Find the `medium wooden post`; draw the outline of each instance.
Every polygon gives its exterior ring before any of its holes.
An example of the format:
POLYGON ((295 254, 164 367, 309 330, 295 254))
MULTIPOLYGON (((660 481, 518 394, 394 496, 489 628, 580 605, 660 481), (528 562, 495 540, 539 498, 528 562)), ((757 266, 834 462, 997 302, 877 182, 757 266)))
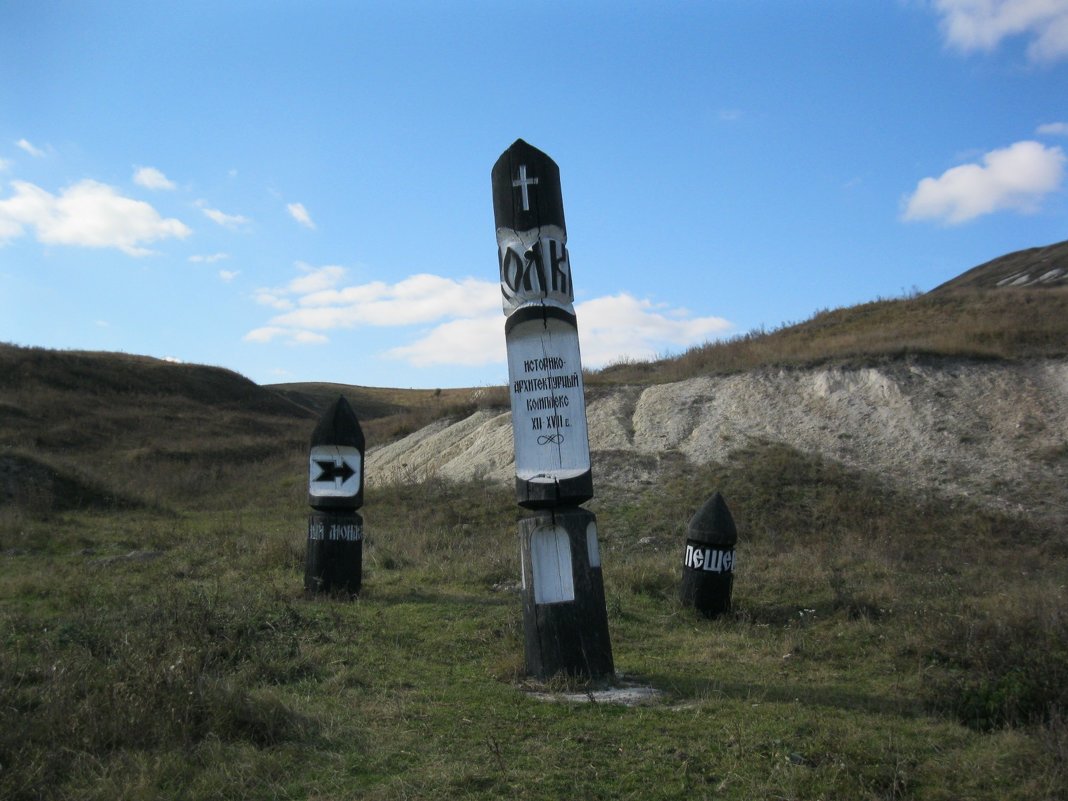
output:
POLYGON ((736 556, 737 530, 732 516, 721 494, 716 491, 694 515, 688 524, 680 598, 684 605, 694 608, 707 617, 711 618, 730 611, 734 568, 736 556))
POLYGON ((523 581, 526 664, 528 672, 542 679, 561 672, 595 678, 614 673, 594 515, 578 506, 594 496, 577 324, 558 166, 547 155, 519 139, 496 161, 491 176, 508 361, 518 504, 536 513, 519 523, 523 581))
POLYGON ((363 519, 355 510, 362 506, 364 486, 363 468, 365 440, 356 415, 342 395, 324 413, 312 434, 309 461, 309 503, 313 509, 309 517, 304 585, 306 594, 342 592, 354 595, 359 593, 362 581, 363 519))
POLYGON ((554 510, 541 510, 519 522, 526 669, 528 674, 542 678, 558 673, 588 677, 611 676, 614 672, 598 543, 595 515, 580 507, 566 507, 554 510))

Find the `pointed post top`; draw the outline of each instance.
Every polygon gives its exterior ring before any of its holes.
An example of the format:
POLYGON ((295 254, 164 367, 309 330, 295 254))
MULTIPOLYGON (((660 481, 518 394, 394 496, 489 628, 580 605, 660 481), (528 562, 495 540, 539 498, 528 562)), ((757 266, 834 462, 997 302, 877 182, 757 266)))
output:
POLYGON ((687 538, 697 542, 721 545, 734 545, 737 541, 737 532, 734 520, 721 494, 717 490, 692 517, 687 528, 687 538))
POLYGON ((495 223, 498 229, 505 228, 520 231, 557 226, 564 232, 565 228, 559 168, 549 156, 521 139, 517 139, 498 159, 491 171, 491 176, 495 223))
POLYGON ((351 511, 362 506, 364 485, 363 466, 365 439, 353 409, 343 396, 339 396, 324 412, 312 434, 309 456, 309 505, 318 510, 338 509, 351 511))
POLYGON ((339 395, 337 399, 325 410, 312 434, 310 443, 312 447, 324 445, 335 445, 353 447, 363 452, 365 445, 364 435, 354 411, 343 395, 339 395))

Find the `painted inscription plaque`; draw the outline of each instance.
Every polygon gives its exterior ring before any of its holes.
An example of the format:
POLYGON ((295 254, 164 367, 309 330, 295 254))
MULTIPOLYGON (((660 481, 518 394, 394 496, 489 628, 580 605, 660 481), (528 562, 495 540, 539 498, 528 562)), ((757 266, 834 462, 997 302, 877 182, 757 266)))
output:
POLYGON ((538 305, 521 308, 506 323, 506 333, 517 486, 530 485, 521 494, 520 502, 533 508, 544 505, 555 505, 561 500, 575 504, 592 497, 592 482, 579 343, 574 316, 558 308, 538 305))

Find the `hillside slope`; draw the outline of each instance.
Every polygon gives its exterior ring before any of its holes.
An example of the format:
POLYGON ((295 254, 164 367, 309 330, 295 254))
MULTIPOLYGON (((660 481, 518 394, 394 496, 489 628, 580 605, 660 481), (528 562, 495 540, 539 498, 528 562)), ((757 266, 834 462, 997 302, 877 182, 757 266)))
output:
POLYGON ((226 497, 228 481, 237 475, 271 477, 305 445, 315 417, 312 413, 228 369, 180 364, 125 354, 57 351, 0 344, 0 504, 13 499, 43 512, 49 509, 106 507, 193 501, 202 504, 226 497))
POLYGON ((633 383, 648 384, 679 380, 702 374, 727 374, 768 367, 807 367, 837 363, 868 364, 919 355, 969 359, 994 359, 1005 360, 1068 357, 1068 285, 1051 284, 1038 287, 1003 287, 993 291, 971 288, 929 293, 905 298, 872 301, 855 306, 821 311, 808 320, 769 331, 752 332, 729 340, 700 345, 678 356, 653 362, 632 362, 609 367, 592 376, 592 384, 633 383))
MULTIPOLYGON (((997 258, 924 295, 823 312, 802 323, 703 346, 673 359, 618 365, 587 376, 588 415, 598 497, 656 481, 664 468, 730 461, 753 444, 774 443, 816 454, 925 492, 974 497, 999 508, 1020 508, 1044 518, 1064 517, 1068 505, 1068 287, 1048 277, 1068 254, 1068 242, 997 258), (1022 287, 1014 276, 1040 263, 1048 280, 1022 287)), ((32 496, 39 506, 58 501, 80 506, 140 503, 226 503, 229 486, 284 481, 300 503, 308 436, 320 409, 340 393, 352 402, 363 422, 369 448, 366 476, 369 486, 421 478, 512 480, 512 443, 505 388, 402 390, 319 383, 259 386, 232 371, 121 354, 53 351, 0 345, 0 502, 32 496)))
MULTIPOLYGON (((965 496, 1002 509, 1020 511, 1045 519, 1068 517, 1068 360, 1037 360, 1015 363, 909 359, 876 366, 757 370, 728 376, 709 376, 647 387, 629 386, 599 390, 587 406, 595 484, 599 491, 649 484, 668 466, 730 461, 753 444, 777 443, 873 473, 892 484, 944 497, 965 496)), ((434 476, 456 480, 480 478, 509 483, 514 475, 510 414, 480 411, 457 421, 442 420, 394 443, 373 449, 368 455, 366 476, 370 485, 434 476)))
POLYGON ((1043 288, 1068 285, 1068 241, 1045 246, 1026 249, 1007 254, 975 267, 934 289, 933 293, 964 289, 996 289, 1010 287, 1022 287, 1043 288))

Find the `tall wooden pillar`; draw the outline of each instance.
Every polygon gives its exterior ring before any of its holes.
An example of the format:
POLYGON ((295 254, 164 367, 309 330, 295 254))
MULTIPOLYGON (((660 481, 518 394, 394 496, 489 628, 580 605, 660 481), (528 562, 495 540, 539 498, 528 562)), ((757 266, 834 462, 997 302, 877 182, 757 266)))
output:
POLYGON ((558 167, 549 156, 519 139, 496 161, 491 174, 508 361, 518 504, 535 512, 519 523, 523 578, 525 648, 527 672, 542 679, 561 672, 594 678, 613 674, 613 664, 594 515, 578 506, 594 496, 577 322, 558 167))

